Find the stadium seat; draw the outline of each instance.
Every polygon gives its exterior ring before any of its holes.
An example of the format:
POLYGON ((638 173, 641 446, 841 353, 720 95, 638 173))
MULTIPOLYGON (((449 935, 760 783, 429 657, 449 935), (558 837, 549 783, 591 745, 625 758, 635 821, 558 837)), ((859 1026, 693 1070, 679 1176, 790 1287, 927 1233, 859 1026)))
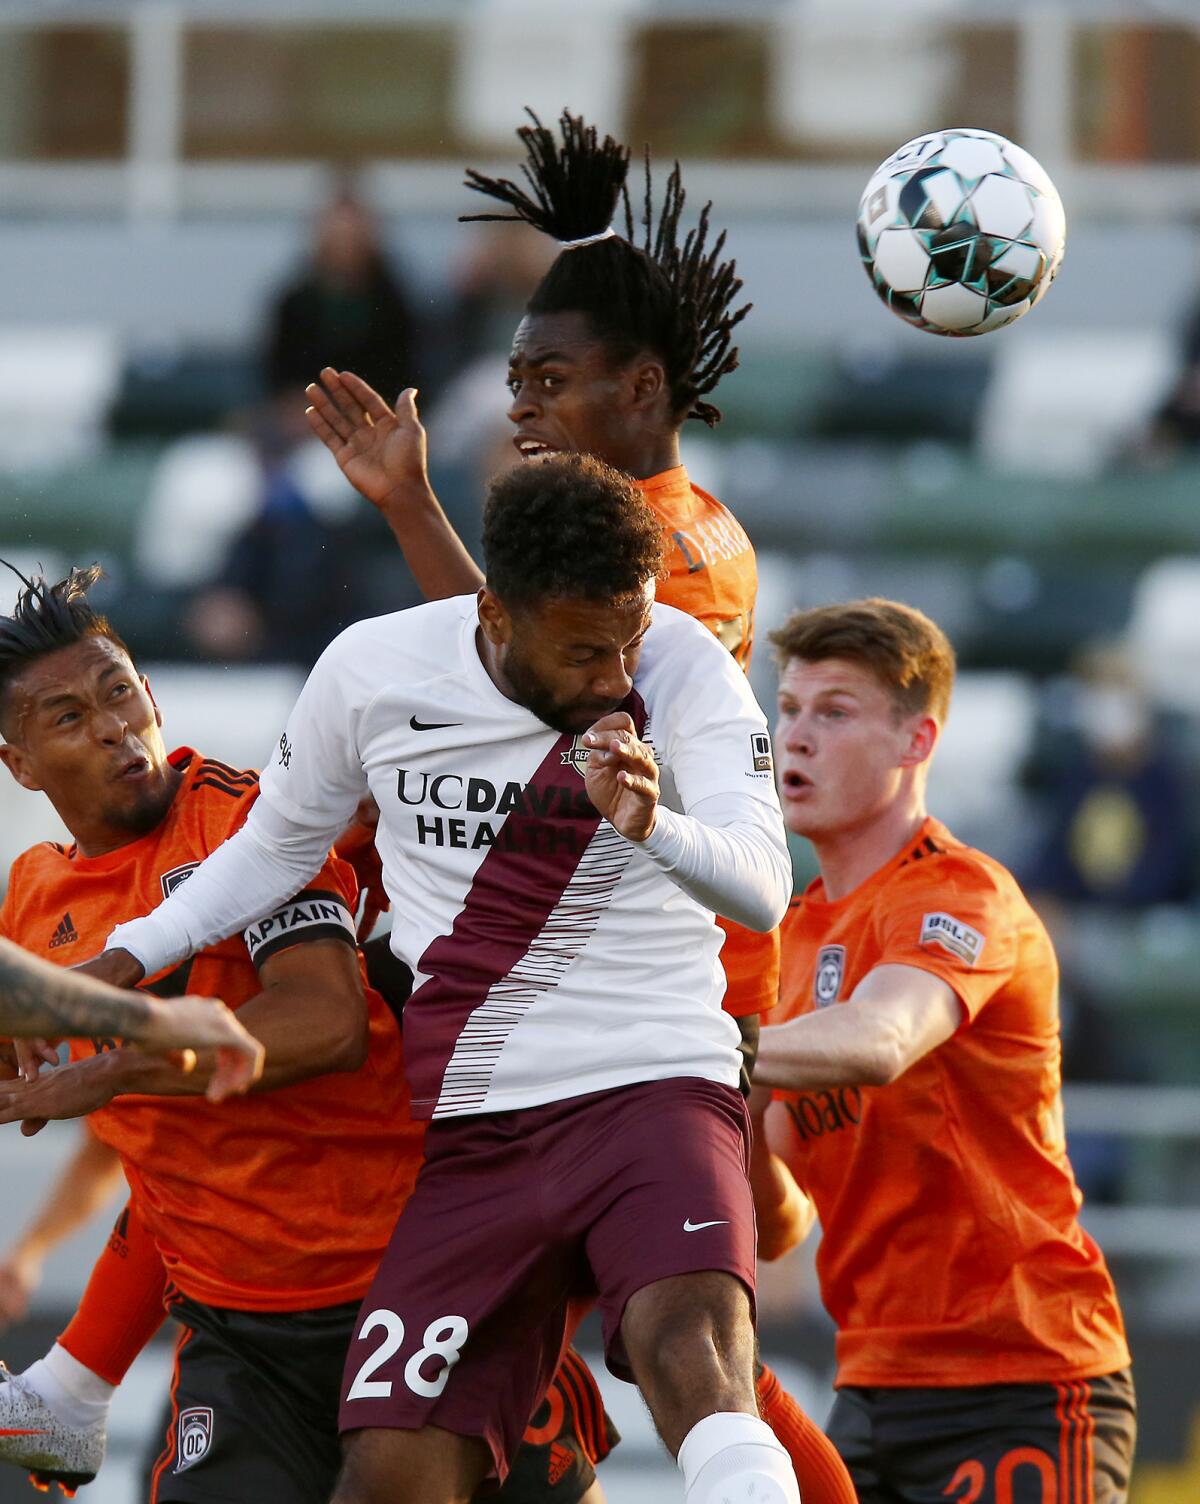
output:
POLYGON ((1176 370, 1177 354, 1170 331, 1145 328, 1134 330, 1109 329, 1102 332, 1018 331, 1019 337, 999 342, 980 417, 977 449, 994 469, 1010 474, 1040 474, 1083 477, 1100 474, 1124 443, 1141 431, 1176 370))
POLYGON ((261 471, 255 451, 248 441, 232 435, 199 435, 179 440, 164 453, 154 473, 136 541, 135 561, 144 580, 163 588, 193 587, 206 583, 217 573, 231 539, 254 516, 261 490, 261 471))
POLYGON ((929 806, 961 839, 976 840, 1004 861, 1012 857, 1012 833, 1024 804, 1017 777, 1030 748, 1036 721, 1036 695, 1030 680, 1017 673, 967 671, 959 674, 946 728, 930 772, 929 806))
POLYGON ((565 8, 548 0, 481 0, 465 12, 461 23, 453 115, 464 138, 485 143, 509 154, 514 130, 524 106, 534 107, 545 121, 553 121, 568 100, 572 110, 604 123, 605 129, 621 135, 628 73, 622 16, 637 4, 637 0, 596 0, 591 6, 565 8))
POLYGON ((1136 665, 1155 697, 1165 706, 1194 715, 1200 714, 1200 556, 1165 558, 1147 568, 1137 582, 1126 640, 1136 665))
POLYGON ((121 340, 115 331, 102 327, 64 327, 10 327, 0 332, 0 384, 6 396, 0 411, 0 467, 45 469, 88 458, 101 448, 104 420, 120 378, 121 340))

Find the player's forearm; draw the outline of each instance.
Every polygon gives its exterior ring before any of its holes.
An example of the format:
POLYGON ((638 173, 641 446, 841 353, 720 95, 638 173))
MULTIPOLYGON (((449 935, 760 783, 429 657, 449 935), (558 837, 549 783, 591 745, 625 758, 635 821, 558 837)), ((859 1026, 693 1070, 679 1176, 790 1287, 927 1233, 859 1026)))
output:
POLYGON ((415 482, 398 487, 379 508, 399 545, 414 579, 428 601, 475 592, 484 582, 484 577, 450 522, 427 480, 422 483, 415 482))
POLYGON ((151 999, 117 990, 107 984, 42 962, 6 941, 0 940, 0 1034, 18 1038, 96 1036, 140 1037, 150 1024, 153 1014, 151 999))
POLYGON ((653 831, 638 847, 653 863, 691 897, 710 910, 760 933, 772 930, 780 923, 791 896, 792 876, 790 859, 780 825, 776 832, 770 807, 753 800, 731 797, 701 801, 689 816, 658 807, 653 831))
POLYGON ((896 1078, 899 1055, 895 1033, 872 1019, 863 1018, 852 1005, 841 1005, 776 1026, 762 1028, 755 1070, 754 1084, 788 1090, 818 1090, 832 1087, 886 1085, 896 1078))
POLYGON ((761 1259, 772 1261, 780 1258, 805 1239, 815 1221, 815 1210, 811 1201, 800 1188, 782 1160, 764 1144, 752 1154, 750 1175, 758 1232, 758 1252, 761 1259))
MULTIPOLYGON (((238 1020, 265 1048, 264 1072, 251 1090, 257 1092, 275 1090, 326 1074, 357 1070, 365 1060, 368 1038, 366 1003, 360 990, 356 995, 283 987, 266 989, 238 1009, 238 1020)), ((109 1071, 113 1095, 204 1095, 216 1067, 215 1051, 197 1051, 195 1068, 185 1075, 168 1062, 132 1049, 117 1049, 103 1057, 109 1071)))
POLYGON ((148 977, 239 931, 304 888, 323 863, 330 841, 337 832, 298 826, 260 799, 243 828, 205 859, 184 884, 150 914, 118 926, 109 937, 106 948, 129 951, 148 977))

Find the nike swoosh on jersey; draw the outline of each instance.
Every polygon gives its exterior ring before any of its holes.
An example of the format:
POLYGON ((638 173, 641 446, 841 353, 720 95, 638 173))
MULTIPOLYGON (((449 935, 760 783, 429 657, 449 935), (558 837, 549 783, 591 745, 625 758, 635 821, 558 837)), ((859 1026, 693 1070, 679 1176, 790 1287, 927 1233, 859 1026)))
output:
POLYGON ((684 1232, 692 1232, 717 1225, 729 1225, 728 1219, 721 1219, 696 1223, 692 1223, 690 1219, 685 1220, 684 1227, 684 1232))
POLYGON ((460 726, 463 723, 428 723, 419 721, 414 715, 410 717, 410 728, 416 731, 429 731, 439 729, 447 729, 460 726))

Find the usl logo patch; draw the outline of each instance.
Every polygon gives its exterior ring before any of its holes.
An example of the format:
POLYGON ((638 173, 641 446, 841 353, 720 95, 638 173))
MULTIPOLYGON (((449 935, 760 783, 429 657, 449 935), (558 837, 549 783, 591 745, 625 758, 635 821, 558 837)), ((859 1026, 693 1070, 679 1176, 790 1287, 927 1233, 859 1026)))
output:
POLYGON ((757 772, 771 772, 773 767, 770 738, 768 732, 753 732, 750 737, 753 770, 757 772))
POLYGON ((824 1007, 836 1001, 840 992, 845 968, 846 951, 843 945, 829 945, 821 948, 818 954, 814 985, 814 994, 817 1007, 824 1007))
POLYGON ((214 1414, 211 1407, 189 1407, 180 1412, 178 1424, 177 1462, 174 1472, 179 1474, 200 1462, 209 1451, 212 1441, 214 1414))
POLYGON ((973 967, 977 963, 986 942, 986 936, 947 913, 930 913, 923 917, 920 936, 921 945, 935 943, 973 967))

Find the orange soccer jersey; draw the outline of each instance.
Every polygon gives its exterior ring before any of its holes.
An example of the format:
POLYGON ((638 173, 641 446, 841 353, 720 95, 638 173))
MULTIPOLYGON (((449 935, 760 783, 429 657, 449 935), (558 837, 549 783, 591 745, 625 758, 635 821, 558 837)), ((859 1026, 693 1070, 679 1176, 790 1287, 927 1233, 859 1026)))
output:
POLYGON ((1120 1310, 1102 1254, 1076 1220, 1081 1200, 1066 1154, 1061 1111, 1057 965, 1049 937, 1012 877, 1000 864, 955 840, 939 822, 927 820, 915 840, 845 899, 827 902, 819 878, 793 905, 783 924, 783 989, 777 1022, 846 1001, 865 974, 887 963, 914 967, 942 978, 962 1001, 963 1027, 889 1086, 775 1094, 787 1107, 793 1131, 784 1158, 815 1204, 824 1230, 816 1261, 824 1303, 837 1324, 838 1384, 907 1387, 1067 1381, 1112 1373, 1129 1363, 1120 1310))
MULTIPOLYGON (((371 1036, 368 1060, 357 1072, 332 1074, 214 1106, 200 1096, 121 1096, 89 1119, 97 1135, 119 1152, 141 1217, 160 1250, 169 1280, 189 1297, 206 1304, 258 1311, 309 1309, 351 1301, 366 1292, 421 1161, 422 1128, 410 1121, 398 1028, 382 997, 367 989, 371 1036)), ((99 952, 115 924, 152 909, 243 822, 257 795, 257 778, 182 749, 170 757, 185 777, 166 819, 153 832, 109 854, 89 859, 72 848, 44 842, 17 858, 0 918, 0 933, 60 966, 74 964, 99 952)), ((262 989, 255 963, 286 945, 346 932, 356 895, 351 869, 332 856, 301 898, 147 986, 164 997, 189 992, 220 997, 235 1009, 262 989)), ((113 1046, 112 1040, 72 1041, 73 1059, 113 1046)))
MULTIPOLYGON (((681 465, 636 483, 663 525, 668 544, 668 576, 658 582, 657 599, 688 614, 712 630, 744 670, 748 669, 752 649, 757 572, 754 550, 741 524, 721 503, 691 483, 681 465)), ((764 1012, 773 1006, 778 995, 779 933, 759 934, 719 917, 717 923, 726 933, 721 955, 727 983, 725 1009, 736 1017, 764 1012)))

